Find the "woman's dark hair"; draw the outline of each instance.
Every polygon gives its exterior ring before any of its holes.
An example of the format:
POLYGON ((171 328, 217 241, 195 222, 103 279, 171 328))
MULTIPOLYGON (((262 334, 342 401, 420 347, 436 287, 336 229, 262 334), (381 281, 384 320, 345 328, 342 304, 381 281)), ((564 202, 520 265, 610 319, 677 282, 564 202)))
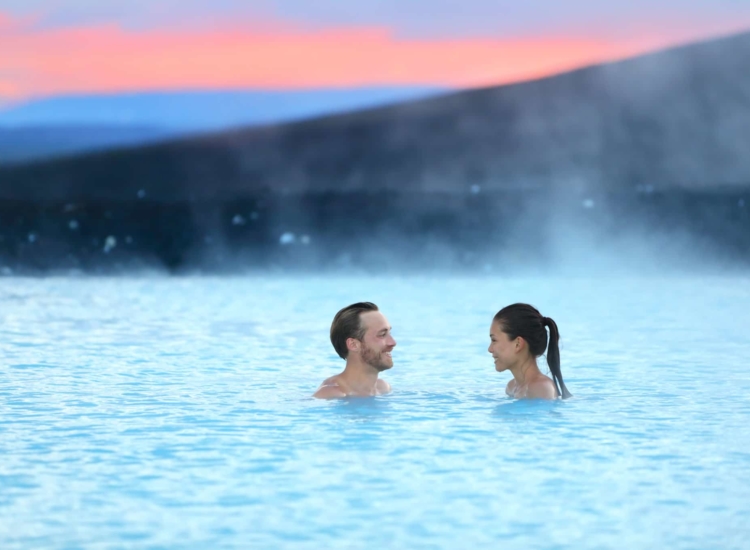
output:
POLYGON ((348 355, 348 349, 346 344, 347 338, 354 338, 358 340, 363 340, 365 333, 365 329, 361 326, 360 314, 372 311, 378 311, 378 307, 374 303, 368 302, 360 302, 348 306, 340 310, 335 316, 330 329, 330 339, 335 350, 341 358, 346 359, 348 355))
POLYGON ((494 322, 498 323, 503 331, 513 340, 518 337, 522 337, 528 344, 530 353, 535 357, 539 357, 547 351, 547 362, 551 372, 558 395, 565 399, 572 396, 565 386, 561 373, 559 347, 559 332, 556 323, 550 318, 542 316, 538 310, 529 304, 517 303, 508 306, 499 311, 494 318, 494 322), (549 347, 547 347, 547 331, 545 327, 549 327, 549 347))

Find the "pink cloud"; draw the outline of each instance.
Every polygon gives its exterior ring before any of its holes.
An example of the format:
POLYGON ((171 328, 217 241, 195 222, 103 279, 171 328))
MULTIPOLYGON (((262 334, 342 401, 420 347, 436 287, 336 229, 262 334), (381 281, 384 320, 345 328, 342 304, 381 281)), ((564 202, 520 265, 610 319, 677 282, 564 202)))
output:
POLYGON ((208 29, 189 29, 132 31, 112 24, 72 28, 38 29, 0 14, 0 95, 19 98, 68 93, 108 92, 163 89, 208 88, 298 88, 370 85, 428 85, 471 86, 510 82, 538 77, 584 65, 633 55, 673 43, 662 33, 645 33, 633 40, 611 40, 590 37, 530 38, 505 40, 485 38, 444 40, 436 39, 399 39, 388 28, 370 27, 336 28, 310 30, 284 22, 272 21, 247 27, 240 24, 228 24, 208 29))

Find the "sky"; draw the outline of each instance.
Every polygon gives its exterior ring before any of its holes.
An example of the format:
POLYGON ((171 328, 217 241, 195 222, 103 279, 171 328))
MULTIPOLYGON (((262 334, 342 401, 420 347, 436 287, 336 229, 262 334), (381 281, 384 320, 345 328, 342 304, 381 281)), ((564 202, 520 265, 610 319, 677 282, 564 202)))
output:
POLYGON ((511 2, 500 0, 214 0, 0 0, 0 104, 61 95, 154 91, 234 89, 284 90, 373 86, 437 86, 454 88, 500 84, 540 77, 599 62, 615 60, 679 44, 750 30, 750 0, 528 0, 511 2))

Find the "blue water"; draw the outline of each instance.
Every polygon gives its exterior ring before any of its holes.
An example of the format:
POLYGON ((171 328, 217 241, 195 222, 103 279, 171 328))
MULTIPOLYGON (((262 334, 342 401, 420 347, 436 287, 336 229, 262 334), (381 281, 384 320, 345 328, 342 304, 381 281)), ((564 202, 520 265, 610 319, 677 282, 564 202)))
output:
POLYGON ((599 280, 538 278, 139 278, 0 278, 0 549, 88 548, 513 548, 723 548, 750 548, 750 278, 656 278, 599 280), (510 375, 496 373, 487 350, 490 319, 500 306, 526 300, 557 321, 562 335, 562 370, 574 399, 556 403, 511 401, 502 393, 510 375), (387 397, 325 402, 309 398, 320 382, 343 367, 327 340, 331 317, 342 305, 365 299, 377 302, 393 326, 395 367, 384 376, 395 390, 387 397))

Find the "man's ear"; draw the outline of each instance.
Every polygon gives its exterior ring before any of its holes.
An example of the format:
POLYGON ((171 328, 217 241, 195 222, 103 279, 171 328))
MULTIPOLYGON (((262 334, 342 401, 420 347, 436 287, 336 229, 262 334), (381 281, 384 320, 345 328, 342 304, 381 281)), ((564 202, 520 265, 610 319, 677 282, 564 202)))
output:
POLYGON ((357 354, 360 350, 361 342, 355 338, 348 338, 346 341, 347 349, 351 352, 357 352, 357 354))

